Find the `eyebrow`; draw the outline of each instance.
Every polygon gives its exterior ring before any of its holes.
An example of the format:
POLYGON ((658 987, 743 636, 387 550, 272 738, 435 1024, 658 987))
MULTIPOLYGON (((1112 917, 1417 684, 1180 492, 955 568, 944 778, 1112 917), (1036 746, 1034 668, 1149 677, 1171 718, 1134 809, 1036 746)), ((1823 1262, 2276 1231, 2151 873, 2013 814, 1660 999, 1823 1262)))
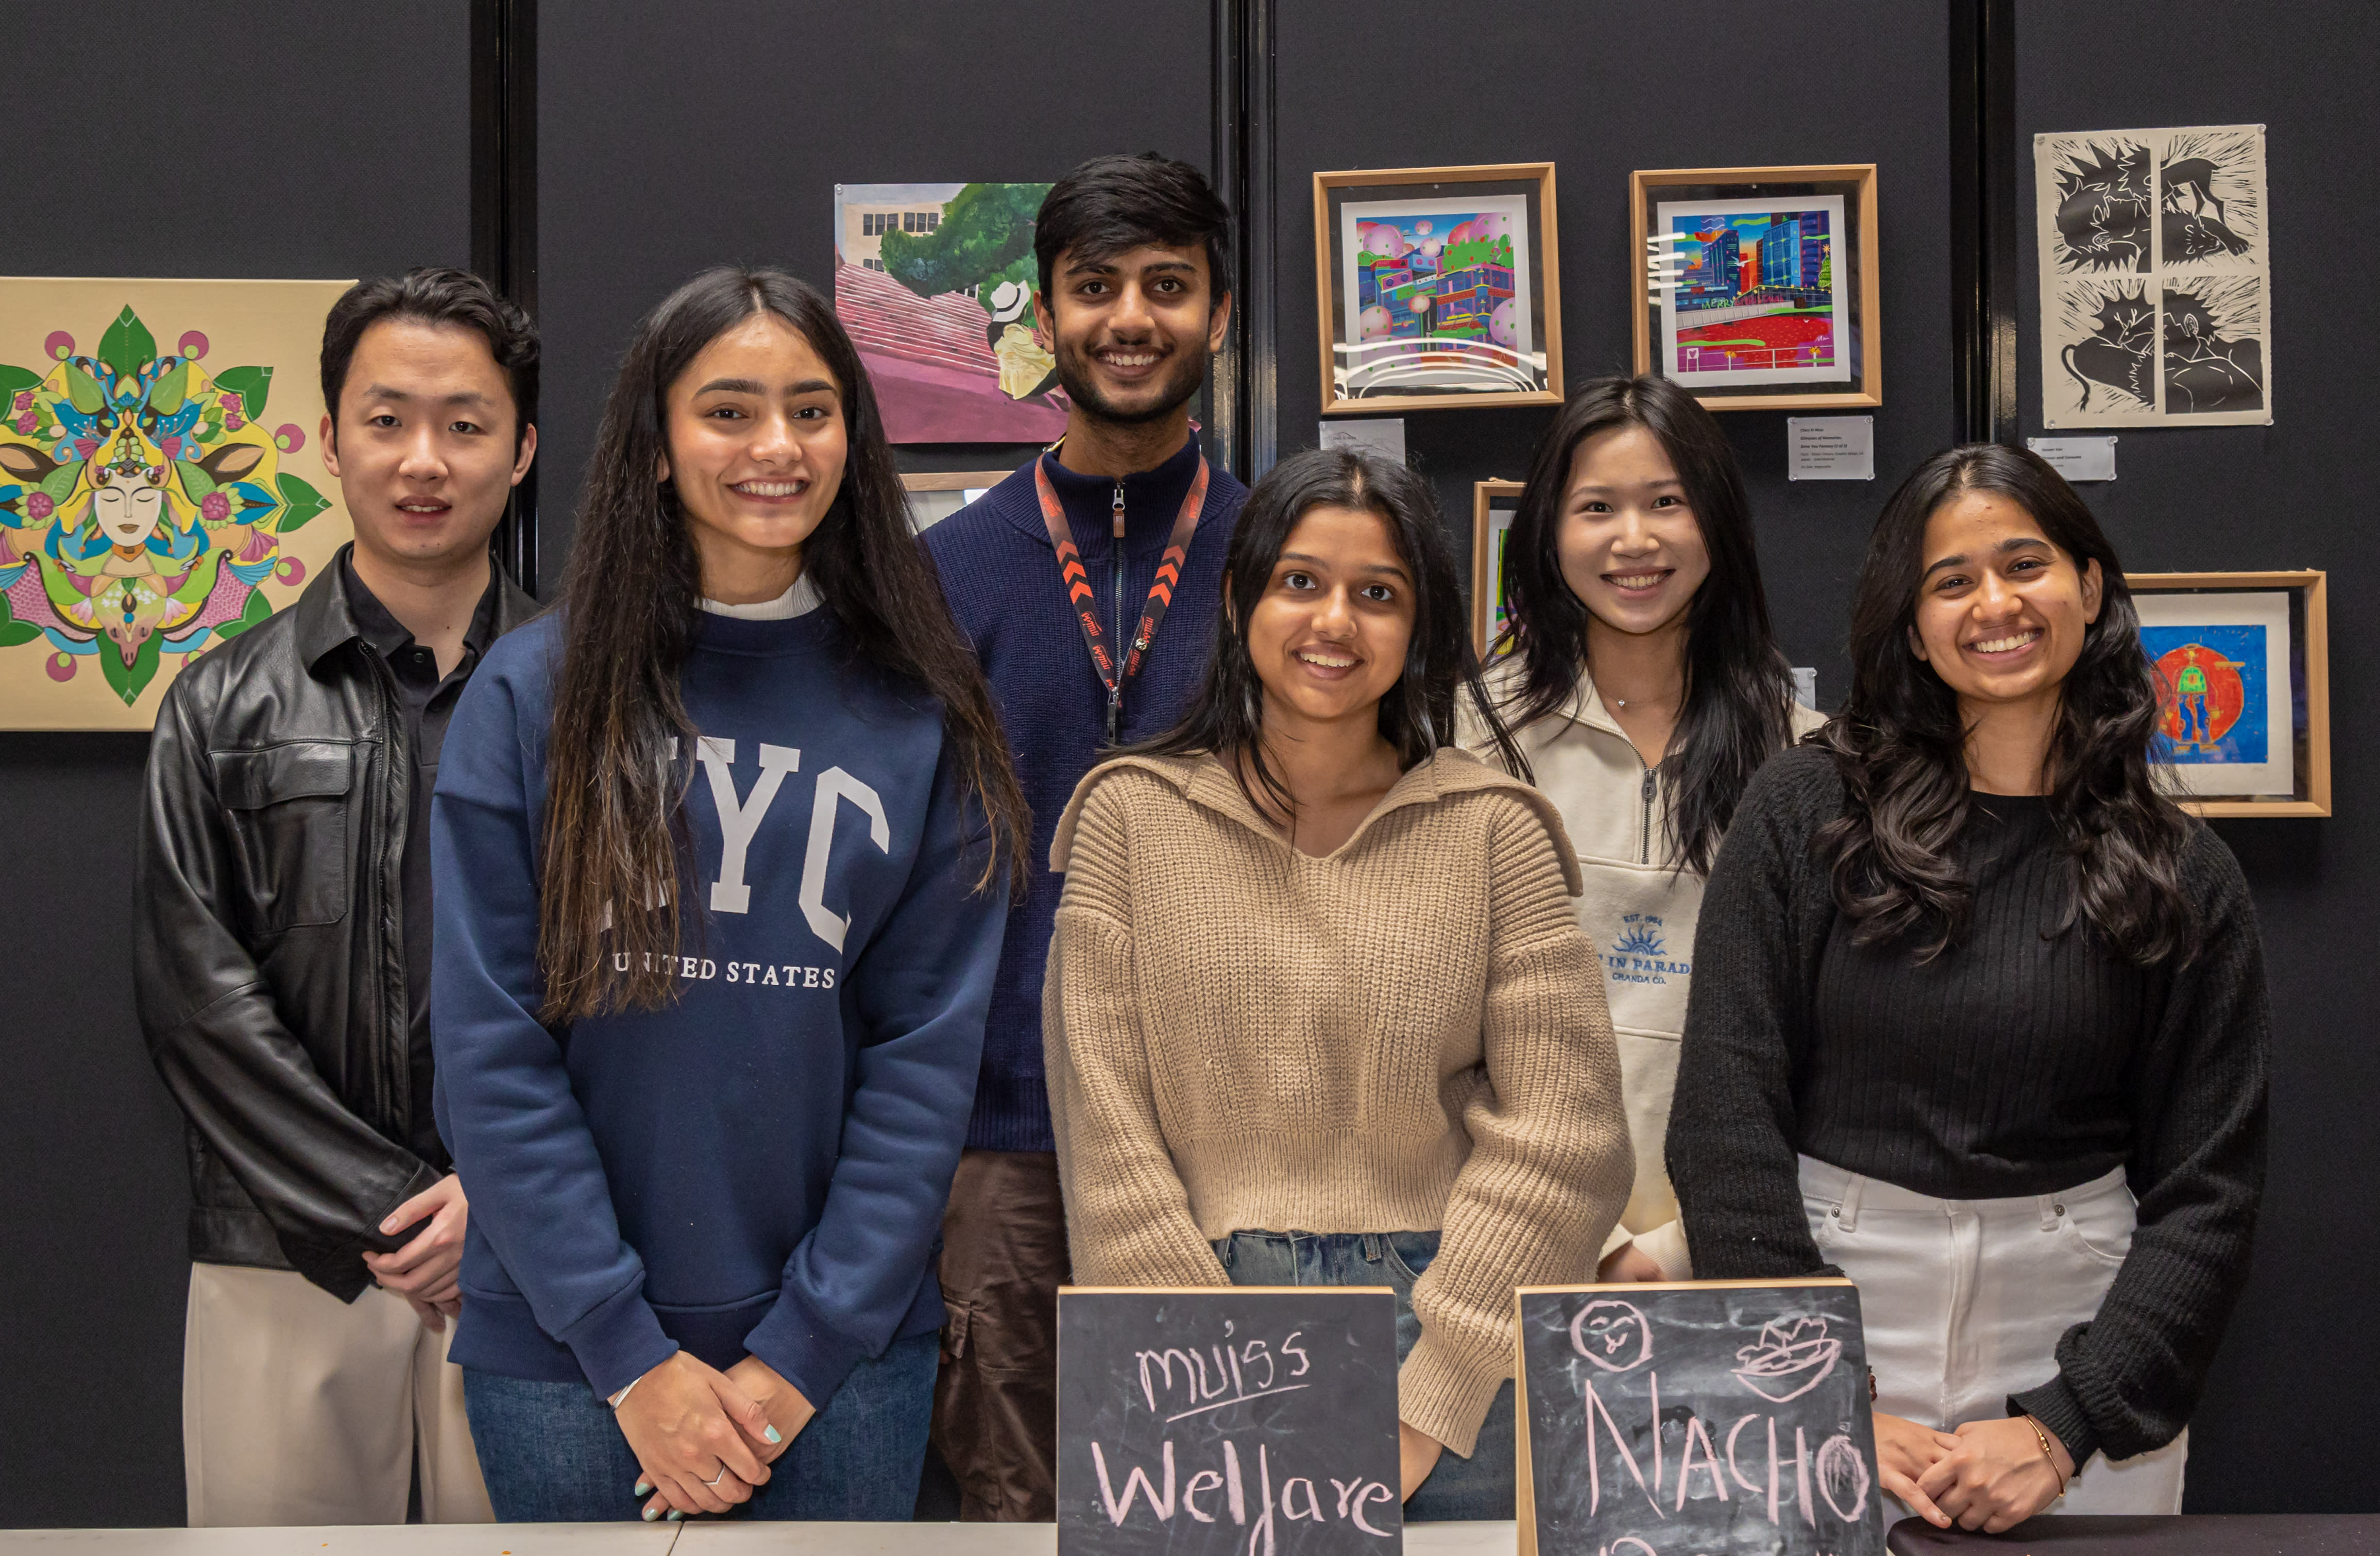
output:
MULTIPOLYGON (((1620 490, 1622 486, 1607 483, 1586 482, 1573 488, 1571 494, 1577 495, 1591 492, 1604 492, 1620 490)), ((1676 487, 1682 490, 1684 484, 1682 478, 1673 477, 1658 478, 1639 484, 1652 488, 1676 487)))
MULTIPOLYGON (((1993 549, 1993 554, 2003 554, 2031 547, 2056 548, 2046 537, 2033 536, 2017 536, 2004 541, 1993 549)), ((1926 567, 1920 581, 1945 568, 1967 565, 1970 559, 1962 553, 1939 559, 1926 567)))
MULTIPOLYGON (((697 395, 714 392, 737 393, 765 396, 769 392, 765 385, 754 380, 740 378, 717 378, 704 383, 695 392, 697 395)), ((783 393, 787 397, 816 392, 839 393, 836 385, 829 380, 806 379, 787 386, 783 393)))
POLYGON ((484 405, 492 403, 490 396, 477 391, 463 391, 438 396, 421 396, 388 385, 374 383, 363 393, 366 399, 410 402, 418 399, 430 398, 445 405, 484 405))
MULTIPOLYGON (((1064 268, 1067 275, 1101 275, 1116 274, 1121 269, 1114 257, 1099 259, 1070 260, 1064 268)), ((1179 258, 1166 258, 1150 261, 1140 267, 1143 272, 1174 271, 1194 272, 1196 267, 1191 261, 1179 258)))
MULTIPOLYGON (((1403 565, 1391 564, 1371 564, 1359 566, 1356 571, 1393 577, 1410 581, 1410 577, 1403 565)), ((1326 560, 1308 553, 1283 552, 1276 563, 1298 562, 1319 566, 1328 566, 1326 560)))

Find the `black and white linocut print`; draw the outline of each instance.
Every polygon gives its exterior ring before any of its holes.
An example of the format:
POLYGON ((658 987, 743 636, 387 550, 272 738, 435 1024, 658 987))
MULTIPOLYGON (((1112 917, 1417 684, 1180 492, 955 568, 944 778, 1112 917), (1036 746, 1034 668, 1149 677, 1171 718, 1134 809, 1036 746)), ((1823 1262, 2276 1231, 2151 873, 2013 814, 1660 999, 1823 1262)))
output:
POLYGON ((2045 406, 2053 426, 2077 423, 2060 419, 2120 414, 2155 417, 2156 407, 2157 298, 2145 277, 2119 276, 2070 279, 2056 284, 2044 322, 2045 350, 2054 349, 2059 371, 2046 383, 2045 406))
POLYGON ((2048 429, 2271 423, 2273 414, 2268 209, 2263 125, 2043 134, 2034 139, 2043 416, 2048 429))
POLYGON ((2225 272, 2259 268, 2265 262, 2263 215, 2265 179, 2263 135, 2260 126, 2172 131, 2159 153, 2156 177, 2160 261, 2168 271, 2225 272))
POLYGON ((2265 409, 2265 278, 2261 274, 2193 279, 2168 276, 2162 296, 2162 371, 2165 414, 2175 420, 2265 409))
POLYGON ((2050 206, 2045 237, 2045 269, 2061 274, 2122 273, 2147 274, 2152 265, 2154 190, 2151 152, 2144 141, 2123 135, 2045 137, 2036 152, 2043 198, 2050 206))

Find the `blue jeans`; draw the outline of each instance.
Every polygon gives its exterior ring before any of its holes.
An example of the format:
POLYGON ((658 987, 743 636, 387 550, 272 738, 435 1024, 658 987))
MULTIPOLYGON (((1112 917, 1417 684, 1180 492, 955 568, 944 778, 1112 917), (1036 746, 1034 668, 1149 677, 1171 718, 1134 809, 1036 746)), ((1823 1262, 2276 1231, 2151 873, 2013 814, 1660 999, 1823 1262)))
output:
MULTIPOLYGON (((1328 1234, 1240 1231, 1212 1245, 1234 1285, 1391 1286, 1397 1297, 1396 1337, 1401 1359, 1420 1339, 1421 1326, 1410 1305, 1414 1282, 1437 1257, 1439 1233, 1328 1234)), ((1513 1385, 1507 1380, 1492 1402, 1469 1459, 1444 1452, 1430 1476, 1404 1505, 1407 1523, 1468 1520, 1509 1520, 1514 1517, 1515 1429, 1513 1385)))
MULTIPOLYGON (((939 1352, 938 1336, 929 1333, 894 1342, 878 1359, 862 1361, 771 1466, 771 1477, 729 1516, 771 1520, 909 1521, 913 1515, 929 1430, 939 1352)), ((642 1471, 609 1408, 587 1384, 523 1380, 465 1368, 466 1404, 477 1451, 494 1512, 501 1522, 567 1522, 641 1519, 641 1502, 632 1492, 642 1471)))

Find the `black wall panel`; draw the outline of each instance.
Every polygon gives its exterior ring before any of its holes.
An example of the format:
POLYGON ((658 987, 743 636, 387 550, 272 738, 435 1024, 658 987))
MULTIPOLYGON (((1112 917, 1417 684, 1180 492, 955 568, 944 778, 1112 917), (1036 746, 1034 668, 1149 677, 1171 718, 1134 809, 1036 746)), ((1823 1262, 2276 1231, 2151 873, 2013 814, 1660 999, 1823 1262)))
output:
MULTIPOLYGON (((1075 3, 1019 7, 931 0, 858 6, 758 6, 713 0, 661 6, 547 5, 539 40, 540 286, 545 344, 541 571, 548 587, 559 578, 593 430, 634 322, 701 267, 728 261, 780 265, 826 289, 832 283, 835 183, 1051 180, 1091 154, 1153 150, 1205 166, 1211 156, 1209 5, 1204 0, 1137 0, 1125 9, 1075 3)), ((1020 463, 1026 453, 1004 449, 907 460, 918 468, 974 468, 1020 463)))
POLYGON ((2217 827, 2244 864, 2262 918, 2276 1026, 2271 1169, 2252 1279, 2192 1429, 2189 1505, 2194 1511, 2370 1511, 2380 1502, 2351 1455, 2361 1434, 2320 1425, 2351 1421, 2380 1377, 2355 1342, 2362 1292, 2380 1280, 2380 1247, 2364 1210, 2380 1177, 2380 1140, 2369 1124, 2380 1067, 2372 1040, 2380 836, 2366 777, 2380 754, 2380 645, 2359 628, 2380 549, 2358 492, 2370 474, 2371 415, 2356 386, 2380 313, 2373 288, 2343 280, 2365 269, 2367 237, 2348 214, 2380 198, 2380 171, 2372 159, 2371 61, 2380 57, 2380 13, 2365 5, 2321 4, 2289 10, 2192 0, 2123 10, 2020 0, 2017 10, 2017 129, 2022 227, 2019 405, 2025 434, 2041 434, 2036 260, 2032 238, 2032 137, 2042 132, 2246 123, 2266 124, 2276 380, 2273 427, 2120 430, 2115 482, 2082 487, 2129 567, 2142 571, 2323 568, 2330 573, 2334 819, 2225 821, 2217 827))
MULTIPOLYGON (((132 1009, 127 937, 144 735, 0 733, 0 815, 6 815, 13 954, 0 1008, 0 1472, 6 1526, 178 1525, 184 1516, 178 1391, 187 1264, 181 1119, 150 1066, 132 1009)), ((262 0, 230 8, 93 0, 67 9, 25 4, 0 7, 0 50, 15 96, 7 116, 11 165, 19 172, 0 269, 12 274, 326 278, 468 261, 468 0, 388 0, 365 9, 262 0)))
MULTIPOLYGON (((1280 448, 1314 447, 1320 420, 1311 176, 1318 170, 1543 161, 1557 163, 1565 384, 1630 369, 1628 175, 1632 169, 1871 162, 1878 164, 1884 403, 1876 415, 1876 482, 1788 482, 1783 411, 1722 413, 1749 480, 1770 606, 1791 663, 1818 667, 1821 703, 1832 704, 1844 687, 1842 606, 1872 520, 1896 478, 1953 438, 1948 231, 1947 7, 1896 0, 1825 0, 1731 26, 1718 13, 1687 26, 1676 6, 1639 1, 1489 7, 1463 17, 1463 57, 1495 62, 1488 84, 1454 70, 1435 39, 1448 13, 1418 0, 1367 5, 1359 27, 1337 6, 1281 6, 1279 11, 1280 448)), ((1551 408, 1404 412, 1409 452, 1433 480, 1467 572, 1473 481, 1492 477, 1520 480, 1551 408)))

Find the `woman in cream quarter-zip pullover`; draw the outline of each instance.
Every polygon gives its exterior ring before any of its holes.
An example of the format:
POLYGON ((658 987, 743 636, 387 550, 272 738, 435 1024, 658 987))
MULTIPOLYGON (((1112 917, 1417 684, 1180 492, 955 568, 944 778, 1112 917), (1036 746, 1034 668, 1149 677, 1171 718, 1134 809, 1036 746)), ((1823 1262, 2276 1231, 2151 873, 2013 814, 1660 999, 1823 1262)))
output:
MULTIPOLYGON (((1742 792, 1761 762, 1824 721, 1792 702, 1790 671, 1772 639, 1742 480, 1730 448, 1712 416, 1677 384, 1651 376, 1595 380, 1574 395, 1537 451, 1504 551, 1506 626, 1494 646, 1496 699, 1542 791, 1560 811, 1582 874, 1577 919, 1602 962, 1637 1163, 1632 1197, 1602 1253, 1605 1280, 1688 1279, 1693 1271, 1663 1157, 1705 877, 1742 792)), ((1474 753, 1496 760, 1474 724, 1464 734, 1474 753)))

